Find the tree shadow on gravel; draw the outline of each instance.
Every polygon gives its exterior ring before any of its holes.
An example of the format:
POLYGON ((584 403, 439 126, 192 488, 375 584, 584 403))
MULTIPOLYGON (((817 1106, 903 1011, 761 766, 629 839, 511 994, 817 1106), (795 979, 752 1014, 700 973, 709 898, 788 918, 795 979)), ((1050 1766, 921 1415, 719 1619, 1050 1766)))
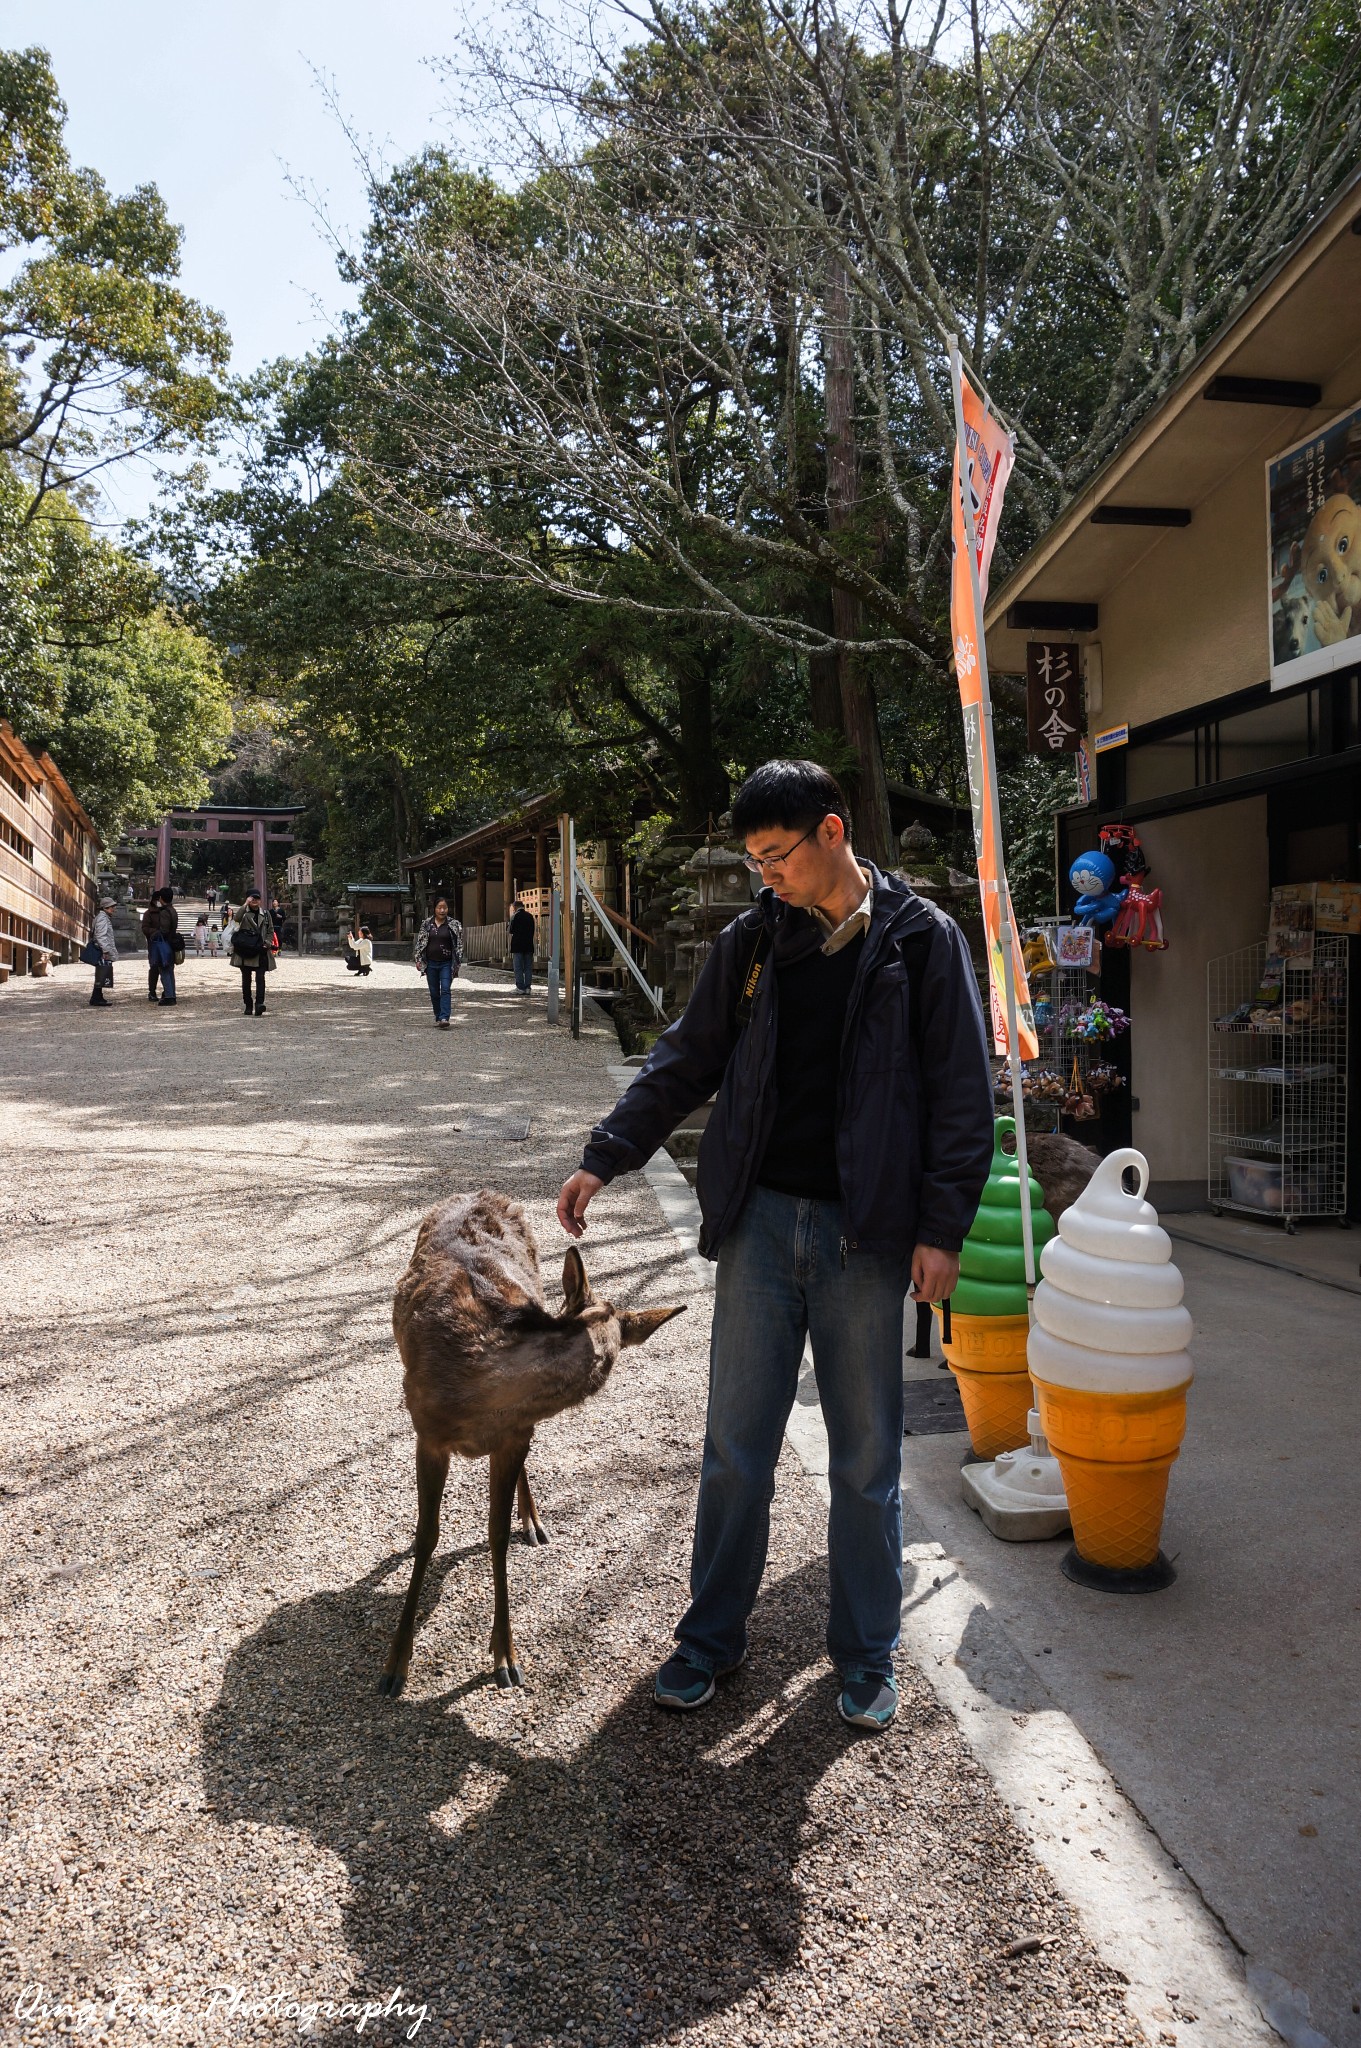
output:
MULTIPOLYGON (((822 1655, 827 1569, 820 1559, 765 1589, 753 1621, 752 1658, 701 1715, 664 1715, 652 1704, 649 1666, 596 1727, 570 1651, 561 1639, 530 1646, 534 1675, 524 1695, 499 1694, 490 1684, 481 1642, 467 1645, 459 1682, 439 1696, 384 1702, 375 1691, 386 1636, 405 1586, 405 1556, 392 1556, 354 1587, 285 1606, 235 1651, 204 1729, 204 1795, 219 1821, 298 1829, 345 1859, 352 1883, 344 1939, 358 1960, 350 1987, 297 1985, 296 1995, 387 2001, 398 1985, 458 2042, 641 2044, 722 2012, 757 1982, 796 1968, 805 1908, 795 1866, 810 1843, 809 1797, 854 1739, 835 1718, 835 1677, 822 1655)), ((365 2039, 400 2040, 412 2022, 394 2015, 365 2027, 365 2039)), ((321 2020, 309 2039, 353 2041, 354 2020, 321 2020)), ((430 1614, 437 1585, 467 1551, 436 1559, 423 1609, 430 1614)))

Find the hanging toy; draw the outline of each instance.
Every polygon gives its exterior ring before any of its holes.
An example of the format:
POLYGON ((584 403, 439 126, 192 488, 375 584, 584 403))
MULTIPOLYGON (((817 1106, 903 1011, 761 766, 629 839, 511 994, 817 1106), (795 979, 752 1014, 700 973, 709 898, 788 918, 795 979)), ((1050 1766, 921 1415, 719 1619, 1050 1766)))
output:
POLYGON ((1149 950, 1166 950, 1168 942, 1163 932, 1161 913, 1161 889, 1146 891, 1132 883, 1126 892, 1125 899, 1105 940, 1106 945, 1113 947, 1133 947, 1139 944, 1149 950))
POLYGON ((1097 996, 1085 1005, 1067 1004, 1060 1013, 1059 1022, 1063 1035, 1089 1042, 1105 1042, 1129 1030, 1129 1019, 1124 1010, 1097 996))
POLYGON ((1163 931, 1161 912, 1161 891, 1144 888, 1150 866, 1133 826, 1118 824, 1100 828, 1100 849, 1112 862, 1118 879, 1125 884, 1125 897, 1103 941, 1110 948, 1142 946, 1148 950, 1165 950, 1168 944, 1163 931))
POLYGON ((1098 928, 1111 925, 1125 900, 1126 890, 1115 888, 1116 872, 1114 864, 1106 854, 1096 851, 1079 855, 1069 869, 1069 882, 1078 893, 1074 914, 1079 923, 1098 928))
POLYGON ((1149 863, 1134 827, 1124 824, 1114 824, 1101 827, 1098 837, 1100 851, 1111 860, 1117 879, 1123 884, 1141 884, 1149 870, 1149 863))

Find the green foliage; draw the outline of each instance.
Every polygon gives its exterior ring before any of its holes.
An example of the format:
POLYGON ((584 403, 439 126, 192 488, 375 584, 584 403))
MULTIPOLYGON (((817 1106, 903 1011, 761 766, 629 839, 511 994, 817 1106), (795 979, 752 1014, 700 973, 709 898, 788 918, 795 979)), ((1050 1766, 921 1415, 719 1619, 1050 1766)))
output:
POLYGON ((999 788, 1008 877, 1017 918, 1022 922, 1055 916, 1054 811, 1078 801, 1076 770, 1070 756, 1050 759, 1024 754, 999 769, 999 788))
POLYGON ((205 773, 220 759, 232 723, 220 663, 209 643, 166 610, 159 578, 144 561, 96 536, 87 518, 96 474, 133 453, 161 456, 204 441, 220 408, 227 339, 223 323, 177 289, 181 238, 153 186, 114 198, 95 172, 71 165, 63 140, 65 110, 44 51, 0 52, 0 251, 8 255, 0 298, 0 711, 28 743, 49 749, 107 840, 129 822, 154 820, 169 804, 194 801, 206 793, 205 773))
POLYGON ((149 184, 116 198, 95 171, 71 164, 62 137, 65 111, 45 52, 0 52, 0 249, 20 253, 0 291, 0 450, 17 459, 30 493, 30 517, 53 491, 68 491, 133 453, 160 458, 206 440, 219 413, 229 342, 223 320, 179 289, 181 231, 168 218, 161 195, 149 184))
POLYGON ((85 649, 66 657, 60 706, 52 717, 31 719, 24 737, 52 752, 108 843, 128 824, 157 820, 170 805, 202 801, 208 794, 208 771, 221 760, 232 726, 230 702, 218 659, 207 641, 162 612, 137 624, 116 642, 85 649))
MULTIPOLYGON (((587 84, 506 60, 487 83, 550 116, 513 190, 431 148, 375 186, 364 247, 345 265, 360 305, 314 359, 269 367, 235 395, 248 450, 239 489, 187 499, 177 539, 181 588, 232 659, 240 689, 274 701, 297 781, 326 806, 333 863, 390 874, 402 854, 551 788, 590 821, 626 828, 641 811, 693 830, 725 808, 733 782, 769 753, 810 752, 869 784, 868 767, 960 802, 967 792, 948 625, 951 410, 942 337, 951 332, 1016 429, 1018 459, 993 565, 994 587, 1219 324, 1353 160, 1361 125, 1357 45, 1336 0, 1270 0, 1247 14, 1232 0, 1173 17, 1150 0, 1021 7, 1004 26, 975 10, 976 45, 900 10, 839 20, 837 10, 651 0, 640 39, 587 84)), ((1030 915, 1051 907, 1050 810, 1069 793, 1050 765, 1025 759, 1015 683, 998 680, 996 722, 1016 900, 1030 915)))

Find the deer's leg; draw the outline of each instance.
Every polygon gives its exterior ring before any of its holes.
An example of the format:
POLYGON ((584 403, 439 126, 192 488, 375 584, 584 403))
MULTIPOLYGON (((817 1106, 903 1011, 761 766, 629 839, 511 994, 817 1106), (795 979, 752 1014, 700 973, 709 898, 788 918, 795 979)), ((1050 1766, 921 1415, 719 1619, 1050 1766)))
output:
POLYGON ((517 1507, 522 1526, 523 1541, 530 1546, 547 1545, 550 1539, 546 1527, 542 1521, 531 1488, 526 1464, 521 1470, 517 1484, 517 1507))
POLYGON ((418 1515, 411 1581, 378 1690, 394 1699, 403 1689, 411 1660, 416 1612, 425 1572, 438 1541, 440 1508, 449 1465, 449 1454, 432 1451, 418 1438, 417 1453, 418 1515))
POLYGON ((528 1437, 513 1447, 493 1453, 490 1459, 489 1510, 489 1535, 495 1595, 494 1621, 490 1647, 497 1686, 507 1688, 522 1681, 516 1661, 510 1621, 506 1564, 512 1504, 529 1445, 528 1437))

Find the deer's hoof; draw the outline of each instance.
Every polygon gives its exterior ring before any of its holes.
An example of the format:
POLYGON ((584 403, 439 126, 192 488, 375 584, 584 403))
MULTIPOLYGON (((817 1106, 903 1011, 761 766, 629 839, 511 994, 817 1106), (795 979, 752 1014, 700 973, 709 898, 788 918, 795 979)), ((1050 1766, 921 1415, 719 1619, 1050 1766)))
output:
POLYGON ((526 1523, 523 1528, 522 1533, 523 1541, 529 1547, 547 1546, 550 1540, 548 1530, 540 1523, 526 1523))
POLYGON ((384 1672, 379 1681, 378 1689, 381 1696, 396 1699, 404 1689, 406 1673, 402 1672, 384 1672))
POLYGON ((494 1674, 497 1687, 503 1690, 509 1690, 522 1685, 522 1676, 518 1666, 514 1664, 497 1667, 494 1674))

